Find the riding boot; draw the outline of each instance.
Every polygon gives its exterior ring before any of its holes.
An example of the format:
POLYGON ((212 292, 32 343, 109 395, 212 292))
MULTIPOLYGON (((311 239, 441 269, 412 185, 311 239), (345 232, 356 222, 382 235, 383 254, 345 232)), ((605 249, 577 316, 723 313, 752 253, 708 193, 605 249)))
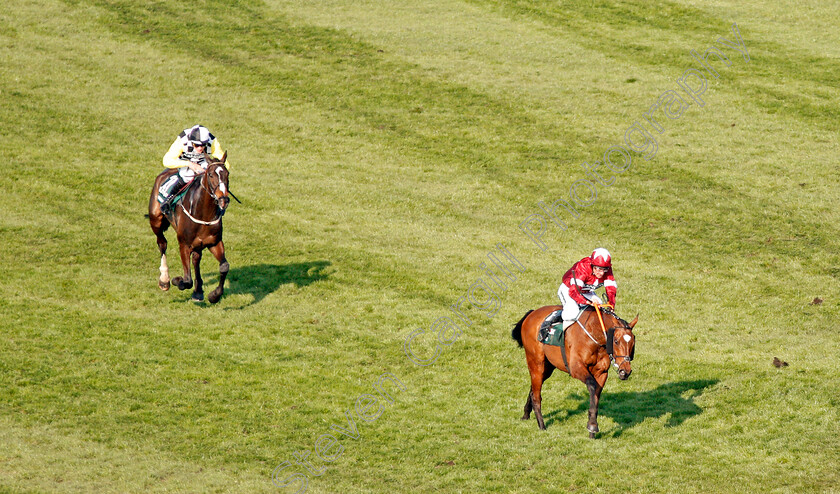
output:
POLYGON ((550 325, 554 325, 562 319, 562 308, 561 310, 557 310, 553 312, 547 317, 545 321, 550 325))
POLYGON ((171 197, 169 197, 160 205, 160 209, 162 213, 162 214, 167 215, 171 212, 171 206, 172 206, 170 202, 171 197))
POLYGON ((185 185, 185 183, 178 173, 168 179, 160 188, 158 199, 161 205, 161 210, 164 214, 168 214, 170 211, 172 206, 171 201, 178 190, 185 185))

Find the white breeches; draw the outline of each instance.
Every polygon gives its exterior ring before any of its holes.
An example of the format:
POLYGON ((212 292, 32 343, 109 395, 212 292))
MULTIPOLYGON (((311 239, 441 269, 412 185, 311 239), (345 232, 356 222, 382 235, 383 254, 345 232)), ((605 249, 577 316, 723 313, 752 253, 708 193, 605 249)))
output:
MULTIPOLYGON (((562 315, 562 319, 565 321, 572 321, 577 318, 581 311, 579 304, 570 296, 569 289, 565 284, 561 284, 558 290, 558 296, 560 299, 563 306, 562 315)), ((594 303, 602 304, 603 303, 595 292, 581 292, 581 295, 594 303)))

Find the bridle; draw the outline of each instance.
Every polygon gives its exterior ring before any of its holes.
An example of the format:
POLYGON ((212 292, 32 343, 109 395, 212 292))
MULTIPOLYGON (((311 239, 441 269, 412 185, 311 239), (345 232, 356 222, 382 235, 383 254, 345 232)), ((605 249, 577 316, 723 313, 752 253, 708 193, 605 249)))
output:
POLYGON ((619 317, 612 311, 604 311, 615 317, 613 318, 622 324, 622 326, 614 326, 606 330, 606 334, 607 338, 605 343, 606 349, 612 363, 618 371, 621 364, 625 362, 630 363, 633 359, 635 348, 635 343, 629 355, 615 355, 613 346, 614 344, 614 334, 617 329, 627 329, 632 333, 632 327, 624 320, 619 317), (620 358, 623 362, 618 362, 620 358))
MULTIPOLYGON (((225 197, 217 197, 215 193, 220 188, 222 184, 221 177, 219 176, 220 179, 218 184, 214 187, 211 188, 210 181, 207 177, 209 174, 209 165, 207 170, 204 174, 205 176, 200 183, 200 185, 210 196, 214 198, 215 204, 221 208, 220 201, 225 197), (208 183, 205 186, 205 180, 208 183)), ((220 166, 224 166, 224 163, 213 163, 210 165, 216 164, 220 166)), ((225 211, 223 208, 219 216, 223 216, 225 211)))
POLYGON ((615 330, 620 329, 626 329, 630 330, 632 335, 632 327, 624 320, 619 317, 611 310, 601 305, 593 307, 595 311, 603 311, 612 316, 623 325, 619 326, 614 326, 607 329, 603 329, 603 320, 601 320, 602 328, 605 338, 605 343, 601 344, 588 332, 583 324, 578 320, 578 324, 592 341, 601 347, 605 348, 612 364, 618 370, 621 364, 625 362, 632 362, 636 345, 634 345, 629 355, 614 355, 614 338, 615 330))

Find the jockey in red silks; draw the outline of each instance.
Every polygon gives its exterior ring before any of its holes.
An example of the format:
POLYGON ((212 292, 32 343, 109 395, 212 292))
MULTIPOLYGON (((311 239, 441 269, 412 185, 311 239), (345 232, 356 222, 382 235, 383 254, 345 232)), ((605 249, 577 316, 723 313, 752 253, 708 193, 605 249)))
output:
POLYGON ((581 313, 581 308, 590 305, 603 303, 594 291, 598 288, 604 287, 610 305, 615 306, 617 287, 612 271, 610 254, 605 248, 596 248, 590 256, 582 259, 575 264, 564 275, 557 293, 563 304, 562 316, 564 330, 573 323, 581 313))

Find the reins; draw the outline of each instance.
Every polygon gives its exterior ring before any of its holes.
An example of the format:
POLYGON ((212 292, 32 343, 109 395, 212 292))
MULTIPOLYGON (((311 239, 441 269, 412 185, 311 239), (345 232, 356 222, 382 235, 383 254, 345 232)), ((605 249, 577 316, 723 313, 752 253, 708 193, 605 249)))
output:
POLYGON ((612 310, 613 306, 609 304, 602 304, 594 303, 600 324, 605 338, 607 337, 607 333, 605 327, 601 313, 602 307, 606 307, 612 310))

